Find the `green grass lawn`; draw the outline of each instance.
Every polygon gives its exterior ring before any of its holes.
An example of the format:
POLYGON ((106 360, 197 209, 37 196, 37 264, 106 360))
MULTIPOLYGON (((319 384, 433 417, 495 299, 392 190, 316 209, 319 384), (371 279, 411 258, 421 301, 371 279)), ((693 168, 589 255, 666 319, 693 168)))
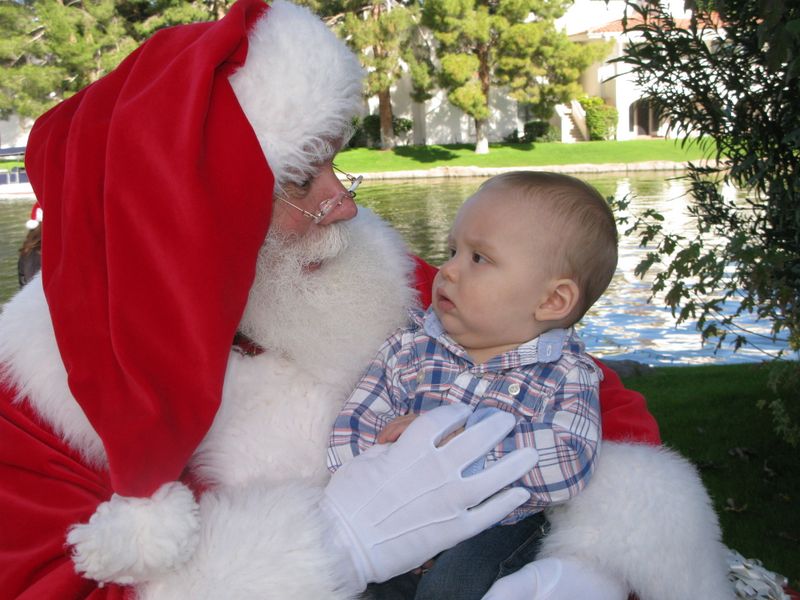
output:
POLYGON ((689 143, 683 148, 677 140, 647 139, 620 142, 612 141, 585 142, 572 144, 555 143, 505 144, 492 144, 487 155, 475 155, 473 145, 464 144, 441 146, 405 146, 389 151, 367 148, 356 148, 343 151, 336 158, 337 166, 346 171, 355 173, 427 169, 439 166, 469 166, 488 167, 546 166, 587 163, 591 164, 640 162, 647 161, 671 161, 680 162, 704 158, 706 154, 697 143, 689 143))
POLYGON ((644 393, 652 412, 659 422, 664 443, 680 452, 697 465, 720 518, 725 543, 746 557, 761 559, 767 568, 787 576, 795 590, 800 586, 800 464, 797 450, 778 440, 773 432, 770 413, 755 406, 758 400, 767 396, 767 368, 755 364, 714 366, 657 368, 653 374, 625 379, 626 386, 644 393))
MULTIPOLYGON (((336 158, 336 165, 345 171, 355 173, 428 169, 441 166, 513 167, 524 166, 544 166, 578 164, 628 163, 650 161, 666 161, 681 162, 700 159, 706 155, 697 143, 691 142, 683 148, 677 140, 645 139, 620 142, 612 141, 585 142, 572 144, 555 143, 505 144, 493 144, 486 155, 476 155, 472 144, 417 146, 406 146, 387 151, 369 148, 356 148, 343 151, 336 158)), ((23 166, 22 161, 0 161, 0 168, 8 169, 23 166)))

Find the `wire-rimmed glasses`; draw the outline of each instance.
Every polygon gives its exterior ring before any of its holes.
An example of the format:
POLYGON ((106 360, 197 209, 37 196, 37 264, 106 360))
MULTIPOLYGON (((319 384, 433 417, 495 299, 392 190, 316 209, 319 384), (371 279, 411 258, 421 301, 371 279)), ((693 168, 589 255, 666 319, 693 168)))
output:
POLYGON ((353 176, 333 166, 334 170, 342 174, 348 181, 350 185, 347 189, 339 192, 333 197, 322 201, 319 205, 317 212, 310 212, 291 202, 283 195, 278 196, 279 200, 301 212, 307 217, 311 219, 315 224, 319 224, 333 209, 341 205, 347 197, 355 198, 357 189, 363 181, 363 176, 353 176))

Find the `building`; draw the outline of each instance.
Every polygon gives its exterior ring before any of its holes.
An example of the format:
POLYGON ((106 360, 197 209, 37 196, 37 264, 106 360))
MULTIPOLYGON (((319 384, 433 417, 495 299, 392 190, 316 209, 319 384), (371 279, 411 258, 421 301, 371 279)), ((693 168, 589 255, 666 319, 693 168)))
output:
POLYGON ((26 146, 29 132, 33 124, 33 120, 27 119, 21 119, 16 115, 11 115, 8 119, 0 120, 0 148, 22 147, 26 146))
MULTIPOLYGON (((620 56, 631 39, 623 30, 622 19, 625 12, 625 2, 620 0, 577 0, 556 23, 575 42, 590 42, 599 40, 611 42, 611 50, 605 60, 589 67, 581 77, 580 84, 587 95, 600 97, 609 105, 616 108, 619 116, 616 131, 616 139, 625 140, 641 137, 669 137, 672 132, 668 123, 661 120, 625 69, 625 64, 608 62, 620 56)), ((414 103, 410 97, 411 82, 407 76, 400 79, 392 89, 392 102, 395 116, 409 118, 414 122, 413 131, 406 143, 427 144, 473 143, 475 131, 474 120, 448 102, 445 92, 441 90, 425 103, 414 103)), ((500 89, 493 88, 490 100, 492 115, 489 121, 489 141, 498 143, 515 131, 522 133, 524 124, 524 111, 500 89)), ((558 106, 551 122, 560 133, 560 139, 564 142, 582 141, 588 139, 584 113, 576 98, 568 104, 558 106)), ((690 14, 683 9, 683 0, 668 0, 671 14, 678 20, 690 18, 690 14)), ((377 113, 377 98, 369 98, 368 112, 377 113)))
MULTIPOLYGON (((582 74, 580 83, 587 95, 600 97, 609 105, 615 107, 619 115, 616 130, 616 140, 626 140, 642 136, 651 137, 669 137, 671 132, 669 124, 660 119, 635 83, 625 64, 608 62, 623 55, 624 49, 631 41, 631 36, 623 31, 622 21, 625 11, 625 2, 618 0, 577 0, 557 24, 565 30, 571 41, 580 43, 600 40, 612 43, 612 49, 604 62, 594 64, 582 74)), ((581 111, 574 101, 568 108, 559 107, 558 111, 562 121, 562 141, 569 141, 570 120, 580 130, 581 111), (570 118, 565 123, 562 114, 570 118)), ((690 15, 683 7, 683 0, 668 0, 669 10, 679 25, 683 19, 688 22, 690 15)))

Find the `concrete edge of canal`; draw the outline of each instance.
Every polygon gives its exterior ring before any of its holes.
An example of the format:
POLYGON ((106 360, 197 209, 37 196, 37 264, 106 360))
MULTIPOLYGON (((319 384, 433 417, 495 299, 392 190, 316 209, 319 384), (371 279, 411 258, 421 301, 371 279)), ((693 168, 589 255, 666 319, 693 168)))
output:
MULTIPOLYGON (((545 166, 530 166, 496 167, 491 168, 471 166, 442 166, 429 169, 360 173, 365 180, 427 179, 432 178, 489 177, 505 172, 522 170, 535 171, 545 171, 574 174, 615 173, 646 171, 670 171, 675 172, 685 170, 690 163, 667 161, 649 161, 632 163, 613 163, 595 164, 587 163, 545 166)), ((34 200, 35 198, 29 184, 0 184, 0 200, 34 200)), ((701 160, 691 163, 699 166, 715 165, 716 161, 701 160)))
MULTIPOLYGON (((546 171, 564 173, 599 173, 653 171, 683 171, 688 167, 689 162, 657 161, 630 163, 613 163, 595 164, 587 163, 546 166, 530 166, 496 167, 491 168, 471 166, 444 166, 427 169, 380 172, 373 172, 359 173, 367 180, 412 179, 466 177, 490 177, 504 172, 524 170, 529 171, 546 171)), ((692 161, 695 166, 707 166, 716 165, 715 161, 704 160, 692 161)))

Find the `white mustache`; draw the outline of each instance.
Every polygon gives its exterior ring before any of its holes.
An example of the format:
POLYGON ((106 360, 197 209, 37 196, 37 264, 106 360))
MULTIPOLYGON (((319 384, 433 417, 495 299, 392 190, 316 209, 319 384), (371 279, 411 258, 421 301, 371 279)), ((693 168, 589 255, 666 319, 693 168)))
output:
POLYGON ((287 234, 274 230, 270 230, 260 252, 259 259, 259 267, 265 266, 264 262, 273 265, 278 261, 285 264, 286 270, 295 267, 301 270, 311 264, 323 262, 334 258, 346 250, 350 242, 350 232, 346 223, 336 223, 311 230, 307 235, 300 237, 295 234, 287 234))

